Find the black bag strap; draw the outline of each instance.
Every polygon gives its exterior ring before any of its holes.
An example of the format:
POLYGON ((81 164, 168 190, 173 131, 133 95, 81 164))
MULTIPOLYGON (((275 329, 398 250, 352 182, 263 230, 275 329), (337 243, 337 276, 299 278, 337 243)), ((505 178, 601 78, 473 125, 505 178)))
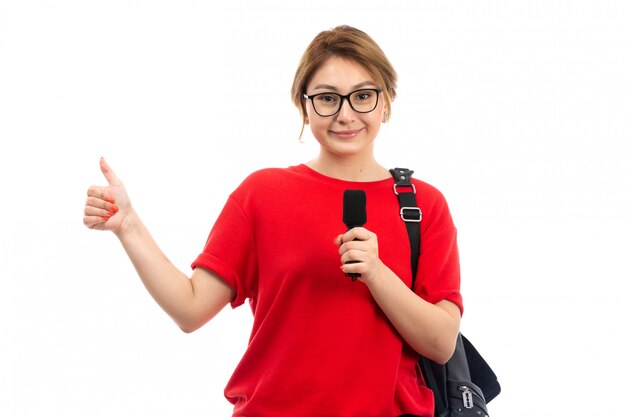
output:
MULTIPOLYGON (((395 181, 393 190, 399 200, 400 216, 404 222, 407 230, 411 251, 412 280, 411 289, 414 290, 417 275, 419 254, 420 250, 420 223, 422 219, 422 213, 417 204, 416 192, 415 187, 411 181, 411 177, 414 171, 404 168, 389 169, 395 181)), ((447 379, 445 367, 437 364, 420 355, 419 365, 423 377, 428 387, 432 390, 434 395, 436 416, 440 415, 448 408, 447 403, 447 388, 445 382, 447 379)))
MULTIPOLYGON (((435 416, 448 416, 448 401, 447 382, 449 378, 474 382, 480 389, 487 403, 497 396, 501 390, 496 376, 487 363, 465 336, 459 333, 457 337, 457 343, 454 355, 446 365, 440 365, 420 355, 419 366, 427 386, 433 391, 435 403, 435 416), (449 370, 453 374, 448 374, 449 370)), ((398 198, 400 209, 400 215, 406 226, 411 248, 412 282, 411 289, 414 290, 417 274, 420 245, 420 223, 422 219, 422 213, 417 204, 416 192, 415 187, 411 182, 411 177, 414 171, 404 168, 389 169, 395 181, 393 189, 398 198)))
POLYGON ((418 264, 418 260, 420 249, 420 223, 422 219, 422 214, 421 210, 417 205, 416 192, 415 187, 411 182, 411 177, 414 171, 404 168, 395 168, 389 170, 395 181, 392 189, 398 198, 400 209, 400 218, 404 221, 406 226, 411 249, 412 284, 410 289, 414 290, 417 274, 418 264))

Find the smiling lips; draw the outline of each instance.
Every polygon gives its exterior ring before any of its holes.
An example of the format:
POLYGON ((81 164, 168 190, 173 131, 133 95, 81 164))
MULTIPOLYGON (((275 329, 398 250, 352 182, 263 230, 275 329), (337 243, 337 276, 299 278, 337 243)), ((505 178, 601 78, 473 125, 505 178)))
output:
POLYGON ((364 129, 357 129, 355 130, 334 131, 331 131, 331 133, 340 138, 345 139, 353 138, 354 137, 364 129))

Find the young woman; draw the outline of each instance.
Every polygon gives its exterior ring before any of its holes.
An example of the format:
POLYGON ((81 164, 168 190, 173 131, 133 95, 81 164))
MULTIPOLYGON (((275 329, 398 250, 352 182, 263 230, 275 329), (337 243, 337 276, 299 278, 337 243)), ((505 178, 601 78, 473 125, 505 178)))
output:
POLYGON ((292 98, 319 144, 319 156, 310 162, 282 169, 266 169, 251 174, 230 196, 188 278, 165 257, 133 209, 123 185, 103 159, 99 164, 109 186, 89 188, 83 223, 93 229, 114 231, 151 295, 184 332, 195 331, 230 303, 235 308, 248 300, 255 318, 248 347, 227 385, 225 395, 234 406, 234 416, 355 417, 433 416, 433 397, 415 366, 420 354, 443 364, 453 353, 462 310, 456 231, 443 196, 433 187, 418 180, 413 180, 422 214, 420 266, 414 293, 411 289, 410 248, 405 226, 398 214, 398 203, 389 171, 375 161, 373 145, 382 123, 388 121, 395 92, 396 74, 381 49, 366 33, 344 25, 319 34, 306 49, 294 78, 292 98), (362 189, 367 194, 367 224, 347 230, 342 221, 342 198, 345 189, 362 189), (361 274, 355 282, 345 276, 348 272, 361 274))

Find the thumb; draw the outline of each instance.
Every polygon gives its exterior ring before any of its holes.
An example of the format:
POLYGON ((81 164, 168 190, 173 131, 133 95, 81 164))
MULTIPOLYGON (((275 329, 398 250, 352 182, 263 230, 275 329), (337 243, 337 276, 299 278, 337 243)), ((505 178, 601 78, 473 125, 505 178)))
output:
POLYGON ((104 157, 101 157, 100 162, 100 169, 110 185, 117 185, 121 184, 121 182, 118 178, 105 160, 104 157))

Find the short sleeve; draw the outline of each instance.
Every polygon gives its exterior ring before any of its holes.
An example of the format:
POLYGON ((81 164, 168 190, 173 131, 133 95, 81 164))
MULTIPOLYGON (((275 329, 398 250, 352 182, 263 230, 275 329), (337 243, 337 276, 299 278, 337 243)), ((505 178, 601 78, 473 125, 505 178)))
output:
POLYGON ((230 305, 234 308, 244 303, 245 299, 251 297, 257 273, 257 255, 253 229, 250 220, 238 202, 231 196, 228 200, 213 227, 208 237, 203 251, 192 264, 192 268, 201 267, 213 271, 235 290, 235 296, 230 305))
POLYGON ((457 230, 452 220, 447 203, 442 195, 438 191, 430 190, 435 192, 434 198, 427 207, 423 207, 424 217, 421 226, 421 243, 415 291, 422 298, 434 304, 444 300, 450 301, 457 305, 462 313, 463 309, 463 303, 460 291, 460 269, 457 239, 457 230))

